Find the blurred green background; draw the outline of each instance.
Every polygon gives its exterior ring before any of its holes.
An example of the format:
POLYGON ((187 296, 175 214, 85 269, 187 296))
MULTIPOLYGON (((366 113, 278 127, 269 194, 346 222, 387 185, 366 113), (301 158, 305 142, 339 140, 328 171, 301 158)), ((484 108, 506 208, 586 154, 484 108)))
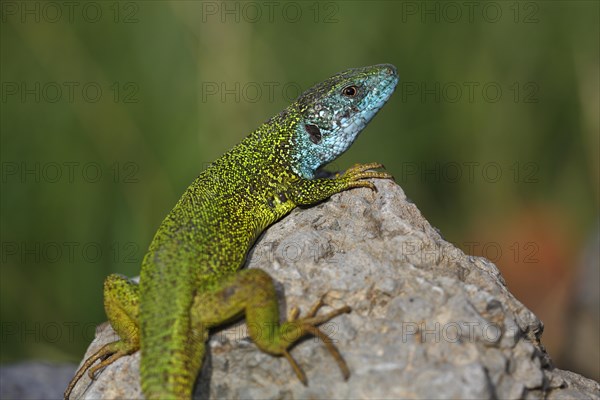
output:
POLYGON ((356 162, 381 161, 432 224, 449 240, 469 253, 487 256, 501 268, 510 290, 546 323, 543 340, 556 364, 600 380, 598 348, 599 94, 599 7, 597 1, 505 2, 409 2, 380 1, 314 2, 72 2, 5 2, 1 3, 1 133, 2 182, 1 197, 1 362, 35 359, 78 362, 94 334, 95 325, 105 320, 102 304, 102 280, 112 271, 134 276, 155 229, 193 178, 208 164, 317 81, 347 68, 385 62, 397 65, 401 79, 396 94, 350 150, 333 167, 341 170, 356 162))

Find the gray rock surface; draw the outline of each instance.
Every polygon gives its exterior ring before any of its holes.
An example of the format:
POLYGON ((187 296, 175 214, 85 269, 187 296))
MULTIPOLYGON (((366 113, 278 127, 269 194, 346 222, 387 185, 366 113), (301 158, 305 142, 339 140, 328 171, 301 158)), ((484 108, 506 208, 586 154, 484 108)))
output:
MULTIPOLYGON (((598 383, 569 372, 555 369, 540 342, 543 327, 539 319, 509 292, 496 266, 486 259, 467 255, 444 240, 393 182, 377 181, 378 193, 361 188, 345 192, 309 209, 297 209, 262 236, 249 257, 248 266, 268 271, 278 283, 281 298, 286 300, 281 312, 295 305, 306 311, 323 293, 329 307, 352 306, 352 313, 338 317, 322 327, 335 341, 351 370, 350 380, 344 381, 334 361, 320 341, 310 338, 294 347, 292 354, 307 374, 309 385, 305 387, 299 382, 286 360, 261 353, 247 337, 243 322, 215 331, 209 342, 210 349, 196 388, 196 398, 425 398, 429 399, 452 398, 519 398, 584 399, 599 398, 600 388, 598 383)), ((141 398, 138 354, 122 358, 102 371, 94 383, 85 376, 75 389, 72 398, 141 398)), ((105 343, 115 339, 115 333, 105 324, 88 350, 85 358, 105 343)))
POLYGON ((35 361, 29 361, 13 364, 0 366, 0 399, 5 400, 13 399, 18 400, 36 400, 59 399, 63 398, 64 389, 75 372, 76 365, 66 363, 60 364, 50 363, 35 361))

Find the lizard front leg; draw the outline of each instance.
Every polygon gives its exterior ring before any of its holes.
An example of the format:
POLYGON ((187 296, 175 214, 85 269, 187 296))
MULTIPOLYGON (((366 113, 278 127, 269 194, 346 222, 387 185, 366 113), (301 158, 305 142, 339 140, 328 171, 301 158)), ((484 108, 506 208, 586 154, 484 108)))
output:
POLYGON ((132 354, 140 348, 139 339, 139 286, 125 277, 117 274, 112 274, 107 277, 104 283, 104 303, 106 314, 112 327, 119 336, 120 340, 106 344, 84 362, 70 382, 64 394, 64 398, 68 399, 74 387, 87 370, 91 379, 94 379, 94 374, 100 369, 112 363, 124 355, 132 354), (93 364, 100 359, 98 365, 93 364))
POLYGON ((326 199, 337 193, 353 188, 364 187, 376 190, 372 182, 365 180, 370 178, 383 179, 393 179, 393 176, 386 172, 372 171, 374 169, 378 169, 383 168, 383 165, 378 163, 369 163, 367 164, 357 164, 347 170, 342 174, 338 174, 332 178, 306 179, 302 179, 295 183, 290 191, 292 201, 297 205, 310 205, 326 199))
POLYGON ((341 314, 351 312, 350 307, 345 306, 320 316, 315 316, 322 303, 321 299, 316 303, 305 317, 298 318, 298 311, 294 307, 287 322, 280 323, 279 308, 274 284, 272 279, 265 271, 258 269, 247 269, 226 277, 218 283, 217 289, 204 291, 196 296, 191 311, 192 329, 205 331, 209 328, 221 325, 245 315, 249 334, 254 343, 263 351, 276 356, 283 356, 289 361, 298 377, 304 385, 308 383, 305 374, 288 352, 290 347, 306 335, 312 335, 321 338, 339 366, 345 379, 349 376, 347 365, 329 337, 316 327, 341 314))

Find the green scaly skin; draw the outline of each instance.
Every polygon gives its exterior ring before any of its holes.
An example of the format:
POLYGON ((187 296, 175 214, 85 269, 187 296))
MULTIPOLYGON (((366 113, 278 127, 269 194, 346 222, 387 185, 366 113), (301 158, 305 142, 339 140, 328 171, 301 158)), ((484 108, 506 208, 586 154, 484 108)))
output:
POLYGON ((253 243, 262 231, 298 206, 315 204, 338 192, 357 187, 375 188, 366 178, 391 178, 390 174, 371 170, 383 167, 375 163, 354 166, 343 174, 330 178, 315 178, 316 170, 342 154, 392 94, 398 81, 395 67, 387 64, 343 71, 308 90, 280 114, 270 119, 196 178, 160 226, 142 263, 139 285, 119 275, 109 275, 104 284, 105 313, 121 340, 108 344, 86 360, 67 388, 65 399, 86 370, 92 378, 95 372, 123 356, 141 350, 141 386, 147 399, 191 398, 195 380, 200 370, 208 337, 208 329, 244 316, 248 323, 250 336, 260 349, 274 355, 286 357, 302 382, 306 384, 306 376, 287 351, 300 337, 311 334, 321 338, 339 365, 345 378, 350 374, 346 364, 329 339, 316 326, 336 316, 351 311, 348 306, 317 317, 320 300, 303 318, 299 318, 297 309, 292 310, 288 321, 281 323, 272 277, 260 269, 240 270, 253 243), (271 326, 268 334, 253 328, 271 326))

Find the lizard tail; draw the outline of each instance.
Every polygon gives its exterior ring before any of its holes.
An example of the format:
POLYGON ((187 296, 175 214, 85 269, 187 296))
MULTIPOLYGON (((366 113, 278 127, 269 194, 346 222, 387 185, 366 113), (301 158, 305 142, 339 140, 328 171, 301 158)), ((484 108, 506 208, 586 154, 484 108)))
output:
POLYGON ((181 278, 177 285, 177 293, 172 293, 173 287, 164 284, 164 270, 150 268, 142 271, 141 287, 142 301, 140 305, 141 339, 141 364, 140 368, 142 389, 145 399, 191 399, 194 385, 202 364, 208 332, 197 327, 191 328, 190 311, 194 291, 192 283, 183 279, 186 274, 177 271, 172 275, 181 278))
POLYGON ((191 399, 192 391, 201 366, 205 351, 205 344, 206 336, 199 332, 195 334, 189 327, 189 318, 178 316, 178 318, 171 320, 171 329, 164 330, 161 334, 147 337, 142 341, 141 370, 142 391, 147 399, 191 399))

